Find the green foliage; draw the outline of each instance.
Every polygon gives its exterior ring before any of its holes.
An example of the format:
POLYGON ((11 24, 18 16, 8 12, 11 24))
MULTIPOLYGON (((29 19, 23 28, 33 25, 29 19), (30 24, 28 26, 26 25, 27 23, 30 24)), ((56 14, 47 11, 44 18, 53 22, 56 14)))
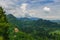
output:
POLYGON ((3 36, 4 40, 7 40, 8 39, 8 35, 7 31, 9 26, 7 21, 6 18, 5 12, 1 6, 0 9, 0 35, 3 36))
POLYGON ((15 26, 14 26, 11 24, 8 31, 9 35, 8 38, 9 36, 9 40, 34 40, 34 38, 32 36, 21 31, 17 32, 14 31, 15 26))
POLYGON ((16 33, 15 36, 16 34, 15 40, 34 40, 34 38, 32 36, 20 31, 21 32, 16 33))
POLYGON ((3 38, 4 37, 0 36, 0 40, 3 40, 3 38))

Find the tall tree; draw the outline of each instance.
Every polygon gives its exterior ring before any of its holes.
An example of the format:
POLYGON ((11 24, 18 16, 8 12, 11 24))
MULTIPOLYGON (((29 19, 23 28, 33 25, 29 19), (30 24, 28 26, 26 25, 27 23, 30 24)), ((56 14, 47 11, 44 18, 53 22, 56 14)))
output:
POLYGON ((0 35, 4 37, 4 40, 9 40, 7 39, 8 37, 8 33, 7 35, 8 27, 8 23, 6 17, 5 12, 1 6, 0 8, 0 35))

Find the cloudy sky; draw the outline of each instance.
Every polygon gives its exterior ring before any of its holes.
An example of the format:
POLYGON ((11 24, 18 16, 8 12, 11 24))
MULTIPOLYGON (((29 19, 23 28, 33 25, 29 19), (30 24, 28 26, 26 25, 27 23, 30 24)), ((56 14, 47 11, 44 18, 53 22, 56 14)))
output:
POLYGON ((46 19, 52 20, 56 20, 56 19, 60 20, 60 0, 0 0, 0 6, 2 6, 6 12, 6 14, 10 14, 14 15, 14 16, 19 18, 20 17, 24 17, 28 15, 30 17, 36 17, 46 19))

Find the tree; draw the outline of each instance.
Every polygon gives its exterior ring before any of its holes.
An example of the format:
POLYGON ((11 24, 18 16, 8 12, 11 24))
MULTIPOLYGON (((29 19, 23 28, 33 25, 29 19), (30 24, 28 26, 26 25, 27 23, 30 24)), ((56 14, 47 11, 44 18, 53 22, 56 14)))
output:
POLYGON ((4 40, 8 40, 8 35, 7 30, 8 32, 8 25, 9 27, 6 17, 5 12, 1 6, 0 9, 0 35, 4 37, 4 40))

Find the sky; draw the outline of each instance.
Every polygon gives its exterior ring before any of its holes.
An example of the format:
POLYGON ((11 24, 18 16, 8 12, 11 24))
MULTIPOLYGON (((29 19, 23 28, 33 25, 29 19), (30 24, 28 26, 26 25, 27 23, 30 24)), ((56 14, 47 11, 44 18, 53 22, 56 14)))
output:
POLYGON ((49 20, 60 20, 60 0, 0 0, 0 6, 2 6, 6 12, 7 16, 9 14, 11 14, 18 18, 27 16, 30 17, 34 17, 41 18, 49 20))

